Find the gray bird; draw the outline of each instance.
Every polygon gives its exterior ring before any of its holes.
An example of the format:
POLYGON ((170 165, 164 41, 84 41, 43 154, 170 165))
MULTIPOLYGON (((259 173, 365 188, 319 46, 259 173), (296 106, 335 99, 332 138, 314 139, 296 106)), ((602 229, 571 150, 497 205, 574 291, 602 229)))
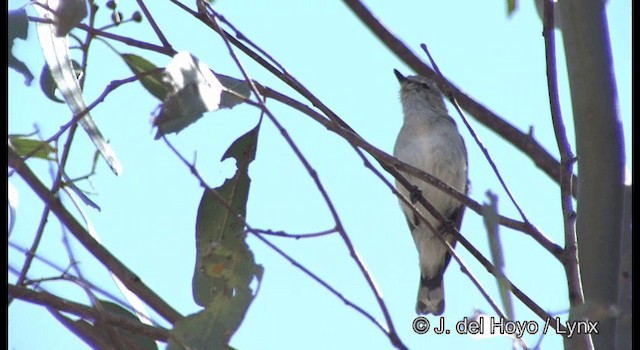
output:
MULTIPOLYGON (((394 155, 399 159, 436 177, 466 195, 468 189, 467 170, 467 155, 465 145, 453 119, 449 116, 443 100, 442 94, 434 82, 420 76, 404 76, 396 70, 393 70, 401 86, 400 95, 404 117, 404 121, 394 148, 394 155)), ((446 247, 429 228, 414 213, 410 207, 401 202, 410 229, 419 254, 420 278, 416 309, 417 314, 428 314, 441 315, 444 311, 443 275, 451 257, 446 247)), ((417 195, 421 194, 433 207, 459 229, 465 207, 458 201, 431 185, 412 176, 404 174, 407 178, 416 187, 409 191, 400 184, 396 183, 397 190, 405 197, 415 201, 417 195)), ((455 239, 451 233, 423 207, 418 205, 418 209, 435 229, 439 231, 451 245, 455 246, 455 239)))

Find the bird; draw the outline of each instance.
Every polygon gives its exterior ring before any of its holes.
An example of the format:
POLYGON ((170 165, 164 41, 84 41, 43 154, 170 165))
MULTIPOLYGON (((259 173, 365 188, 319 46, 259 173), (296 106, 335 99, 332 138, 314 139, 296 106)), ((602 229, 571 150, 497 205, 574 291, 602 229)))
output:
MULTIPOLYGON (((405 77, 399 71, 394 69, 395 75, 400 84, 400 98, 403 114, 403 122, 394 147, 394 156, 398 159, 430 174, 462 193, 467 194, 469 188, 467 152, 463 138, 459 133, 455 122, 449 115, 443 100, 443 96, 435 82, 424 77, 415 75, 405 77)), ((441 315, 445 309, 443 278, 445 270, 450 262, 451 254, 445 245, 414 212, 412 207, 400 200, 401 207, 406 217, 419 256, 420 279, 415 312, 420 315, 441 315)), ((400 194, 414 204, 421 195, 458 230, 460 227, 465 206, 456 199, 432 185, 413 176, 402 173, 414 187, 407 189, 396 180, 396 187, 400 194)), ((452 233, 446 229, 447 225, 439 221, 422 206, 418 205, 417 209, 451 246, 455 247, 456 240, 452 233)))

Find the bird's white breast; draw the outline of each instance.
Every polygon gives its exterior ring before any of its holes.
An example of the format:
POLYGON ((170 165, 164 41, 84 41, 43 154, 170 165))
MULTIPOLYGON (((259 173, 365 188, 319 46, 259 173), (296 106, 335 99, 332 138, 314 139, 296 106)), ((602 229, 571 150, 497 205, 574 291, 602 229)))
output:
MULTIPOLYGON (((398 137, 394 150, 394 155, 399 159, 434 176, 463 193, 465 192, 467 177, 466 150, 462 139, 453 121, 434 113, 428 114, 421 113, 420 115, 405 115, 405 122, 398 137)), ((429 271, 431 267, 436 268, 438 264, 433 263, 443 260, 446 252, 446 248, 423 223, 415 228, 412 234, 420 255, 421 266, 423 270, 423 275, 431 277, 436 271, 429 271)), ((422 194, 440 213, 446 217, 461 204, 449 195, 431 185, 412 176, 407 176, 408 180, 418 188, 422 194)), ((439 222, 420 205, 416 204, 420 211, 435 228, 440 227, 439 222)), ((403 209, 410 220, 414 217, 412 209, 408 206, 401 202, 403 209)), ((410 198, 410 193, 398 183, 398 188, 405 198, 410 198)))

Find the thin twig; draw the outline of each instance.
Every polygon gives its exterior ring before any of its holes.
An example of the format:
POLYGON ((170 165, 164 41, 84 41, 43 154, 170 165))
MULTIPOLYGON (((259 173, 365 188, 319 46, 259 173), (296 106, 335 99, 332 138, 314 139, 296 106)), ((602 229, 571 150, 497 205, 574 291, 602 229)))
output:
MULTIPOLYGON (((354 132, 338 126, 311 108, 292 98, 282 94, 270 88, 259 86, 262 95, 271 98, 289 106, 307 115, 330 130, 341 136, 350 143, 365 150, 370 154, 387 170, 391 167, 413 176, 429 183, 458 200, 466 206, 477 213, 481 214, 481 204, 459 192, 454 188, 425 172, 401 161, 365 141, 354 132)), ((551 241, 532 224, 515 220, 503 216, 499 216, 499 223, 504 226, 525 233, 530 236, 535 240, 555 257, 560 260, 562 257, 563 249, 559 246, 551 241)))
MULTIPOLYGON (((474 140, 484 155, 501 185, 514 205, 525 223, 530 223, 527 217, 521 207, 518 203, 504 180, 491 156, 481 140, 461 110, 454 95, 447 91, 446 94, 452 104, 463 122, 472 136, 474 140)), ((444 76, 439 69, 435 61, 432 57, 425 43, 419 45, 427 55, 432 65, 441 84, 443 84, 446 80, 444 76)))
MULTIPOLYGON (((306 114, 317 120, 322 120, 321 124, 325 125, 329 130, 333 130, 336 125, 318 115, 315 111, 297 101, 276 92, 268 88, 261 87, 262 91, 270 91, 264 95, 280 101, 306 114)), ((491 263, 456 230, 451 230, 461 243, 491 274, 496 275, 501 272, 491 263)), ((506 279, 510 289, 518 299, 526 305, 543 320, 549 319, 552 317, 518 288, 506 279)), ((356 151, 365 162, 365 166, 372 170, 391 190, 397 196, 415 211, 416 215, 424 221, 426 225, 431 225, 422 214, 418 212, 414 205, 401 196, 397 191, 368 161, 357 148, 356 151)), ((549 241, 542 234, 538 235, 530 234, 535 237, 546 243, 546 246, 551 245, 550 252, 555 253, 554 256, 561 257, 562 249, 549 241)), ((405 187, 409 187, 412 185, 393 167, 387 167, 385 169, 405 187)), ((438 220, 446 220, 440 213, 434 214, 435 209, 421 196, 418 201, 438 220)), ((368 152, 376 158, 379 154, 375 152, 368 152)), ((480 289, 481 294, 489 296, 484 290, 480 289)), ((560 329, 564 331, 564 326, 560 325, 560 329)), ((381 162, 380 163, 384 168, 386 164, 381 162)), ((523 232, 527 233, 526 229, 522 228, 523 232)), ((494 302, 489 301, 490 304, 495 305, 494 302)), ((472 282, 475 278, 470 276, 472 282)), ((457 254, 452 250, 452 255, 457 254)), ((550 325, 555 329, 555 324, 550 325)), ((395 157, 387 156, 393 158, 395 163, 395 157)), ((382 155, 385 152, 379 151, 382 155)), ((501 314, 498 308, 497 313, 501 314)))
MULTIPOLYGON (((267 56, 278 68, 274 67, 260 56, 223 30, 205 21, 206 18, 177 1, 170 0, 185 11, 204 22, 221 35, 225 36, 233 44, 255 61, 300 93, 327 116, 320 115, 308 107, 299 103, 302 108, 306 110, 305 114, 313 117, 324 126, 342 136, 351 143, 358 142, 358 146, 362 147, 375 157, 384 165, 384 162, 402 171, 422 179, 448 193, 475 211, 480 212, 481 205, 475 201, 469 202, 464 195, 430 175, 421 170, 399 161, 370 145, 360 138, 355 131, 293 77, 287 73, 286 69, 271 56, 267 56), (326 123, 330 120, 335 124, 326 123)), ((528 234, 549 251, 555 257, 559 259, 562 257, 562 248, 552 242, 529 222, 522 223, 508 218, 501 217, 501 224, 528 234)), ((265 52, 261 49, 235 27, 231 26, 236 33, 236 36, 258 50, 260 53, 265 52)), ((259 91, 267 97, 277 97, 269 95, 269 89, 258 85, 259 91)), ((276 92, 277 96, 282 97, 281 102, 294 100, 276 92)), ((230 24, 226 19, 225 23, 230 24)))
POLYGON ((286 70, 283 65, 282 65, 273 57, 267 52, 259 46, 252 41, 236 28, 231 22, 227 21, 225 17, 218 13, 217 16, 218 20, 223 23, 236 33, 236 37, 240 40, 244 41, 261 55, 271 62, 275 66, 282 72, 286 72, 286 70))
MULTIPOLYGON (((466 267, 453 248, 444 238, 439 231, 434 229, 431 224, 421 212, 417 208, 414 204, 400 194, 397 189, 382 176, 366 159, 362 154, 361 156, 365 161, 365 166, 372 170, 403 203, 411 208, 416 216, 433 232, 437 232, 436 236, 447 246, 448 250, 455 258, 459 263, 463 272, 468 272, 467 275, 494 309, 499 316, 504 317, 497 305, 466 267)), ((417 200, 434 218, 447 227, 445 229, 453 234, 456 240, 460 242, 492 275, 497 276, 502 273, 490 262, 440 213, 421 195, 417 200)), ((514 295, 542 319, 546 320, 551 318, 551 315, 544 310, 511 282, 507 277, 502 274, 503 278, 514 295)), ((399 181, 406 188, 411 185, 404 177, 400 176, 399 181)), ((555 324, 550 325, 555 329, 555 324)), ((561 330, 565 327, 560 325, 561 330)))
MULTIPOLYGON (((176 0, 169 0, 174 4, 203 22, 221 35, 225 35, 229 41, 256 62, 296 90, 327 116, 321 115, 304 105, 298 104, 306 110, 305 115, 316 116, 315 120, 319 122, 330 130, 339 134, 350 142, 355 142, 360 139, 358 135, 332 111, 301 84, 285 71, 287 70, 270 56, 269 57, 279 68, 274 67, 259 55, 223 30, 206 21, 206 17, 190 9, 176 0), (353 133, 353 137, 345 136, 353 133), (325 123, 330 120, 334 123, 325 123)), ((432 176, 409 165, 403 163, 381 151, 376 152, 374 147, 369 147, 357 144, 365 149, 376 158, 382 156, 383 161, 379 160, 384 168, 385 163, 426 181, 441 189, 446 185, 432 176)), ((562 258, 562 248, 552 242, 536 228, 529 223, 519 223, 513 219, 501 218, 501 224, 514 229, 527 233, 558 259, 562 258)), ((444 191, 479 212, 481 206, 477 202, 473 206, 464 200, 465 196, 452 189, 444 191)), ((237 37, 254 45, 246 36, 233 27, 237 37)), ((258 86, 262 94, 269 97, 268 90, 263 90, 258 86)), ((284 99, 293 100, 276 92, 284 99)), ((496 115, 497 120, 502 121, 496 115)))
MULTIPOLYGON (((241 41, 222 29, 214 25, 207 17, 193 10, 176 0, 170 0, 171 2, 200 20, 220 35, 226 37, 229 42, 253 60, 275 76, 287 84, 302 95, 325 114, 329 119, 348 129, 351 128, 332 111, 291 75, 285 70, 283 66, 270 56, 268 56, 278 68, 275 67, 261 56, 245 45, 241 41)), ((243 40, 248 40, 247 36, 237 31, 235 35, 243 40)))
POLYGON ((569 299, 571 307, 575 307, 584 303, 584 297, 578 263, 577 242, 575 227, 576 214, 573 207, 573 200, 571 196, 573 166, 575 159, 570 146, 562 116, 559 98, 556 65, 554 22, 554 4, 552 0, 544 0, 544 30, 548 89, 552 122, 561 159, 561 177, 560 186, 565 238, 565 252, 563 261, 568 283, 569 299))
POLYGON ((43 142, 33 150, 24 156, 24 160, 29 158, 47 144, 48 144, 58 139, 64 132, 73 127, 77 127, 79 120, 81 119, 99 104, 103 102, 110 93, 121 86, 129 83, 137 81, 141 78, 150 75, 156 74, 163 71, 163 69, 159 68, 158 69, 140 73, 131 77, 123 79, 111 81, 98 98, 97 98, 82 111, 74 115, 69 122, 61 126, 59 130, 43 142))
MULTIPOLYGON (((175 147, 165 136, 163 139, 167 145, 180 160, 184 164, 188 167, 191 173, 198 181, 201 187, 213 194, 216 199, 240 221, 245 228, 245 231, 253 234, 261 241, 267 245, 292 264, 339 298, 347 305, 353 308, 373 323, 385 333, 388 332, 373 316, 359 306, 348 299, 341 293, 317 275, 294 259, 261 235, 266 235, 266 231, 252 228, 242 214, 238 213, 236 209, 231 206, 217 191, 209 186, 199 172, 194 164, 190 163, 175 147)), ((326 233, 330 233, 333 230, 327 230, 326 233)))
MULTIPOLYGON (((89 53, 89 49, 93 38, 93 30, 87 31, 84 43, 81 44, 82 57, 82 61, 80 64, 80 68, 83 73, 79 79, 78 78, 81 91, 84 87, 87 69, 89 53)), ((93 4, 90 4, 89 9, 89 28, 94 29, 95 27, 95 19, 97 12, 97 5, 93 4)))
MULTIPOLYGON (((486 126, 508 141, 532 159, 537 166, 552 179, 559 183, 561 178, 559 162, 528 134, 522 132, 467 95, 447 80, 446 84, 461 107, 482 124, 486 126)), ((393 52, 412 69, 420 75, 433 79, 435 78, 435 72, 416 55, 400 40, 379 21, 360 0, 345 0, 343 1, 358 18, 393 52)), ((576 186, 573 186, 572 196, 577 197, 576 186)), ((574 174, 572 182, 577 185, 577 178, 574 174)))
MULTIPOLYGON (((25 262, 17 281, 16 285, 21 285, 25 279, 43 235, 50 212, 49 206, 45 206, 42 213, 41 217, 31 248, 26 256, 25 262)), ((64 171, 64 167, 67 161, 73 136, 77 127, 77 122, 74 128, 72 128, 69 134, 69 137, 63 149, 63 153, 61 158, 56 155, 58 165, 58 171, 56 175, 52 174, 53 179, 51 189, 51 193, 57 194, 62 184, 62 175, 64 171)), ((28 158, 30 154, 34 154, 46 144, 50 143, 51 141, 43 142, 37 147, 28 155, 24 158, 28 158)), ((7 303, 11 303, 12 299, 10 297, 7 303)))
POLYGON ((255 229, 250 232, 263 235, 268 235, 272 236, 290 238, 299 239, 314 238, 333 234, 339 232, 335 227, 331 229, 325 230, 317 232, 300 234, 296 234, 288 233, 283 231, 263 230, 259 229, 255 229))
MULTIPOLYGON (((46 258, 36 255, 35 259, 43 263, 56 271, 60 272, 60 276, 55 277, 56 280, 68 281, 78 285, 78 286, 85 285, 89 287, 90 289, 116 303, 132 312, 135 312, 126 301, 118 297, 105 289, 98 286, 87 279, 80 279, 79 277, 68 272, 68 268, 63 268, 46 258)), ((27 249, 12 242, 8 242, 8 246, 24 254, 27 253, 27 249)), ((39 283, 43 281, 43 277, 36 280, 26 279, 23 285, 29 285, 35 282, 39 283)), ((16 275, 20 272, 15 271, 16 275)), ((153 323, 157 325, 157 321, 153 323)))
POLYGON ((160 29, 155 21, 155 20, 147 8, 143 0, 136 0, 138 4, 145 16, 148 20, 152 28, 158 37, 165 49, 172 49, 172 47, 161 30, 160 29))
POLYGON ((458 263, 462 271, 472 282, 477 288, 493 309, 500 317, 505 318, 505 316, 495 302, 482 286, 477 279, 471 272, 463 261, 459 256, 451 245, 442 235, 439 231, 435 229, 422 213, 418 211, 414 204, 408 199, 403 196, 393 184, 386 179, 380 171, 373 166, 373 165, 359 149, 356 149, 356 151, 363 161, 365 166, 387 186, 395 196, 399 198, 404 204, 413 209, 413 213, 428 227, 426 228, 433 232, 437 232, 436 236, 446 247, 448 251, 458 263))
MULTIPOLYGON (((265 105, 261 98, 258 99, 265 114, 276 127, 302 164, 305 169, 308 173, 324 200, 334 220, 339 234, 350 253, 350 255, 358 267, 374 295, 383 314, 388 328, 386 333, 393 345, 400 349, 405 349, 406 347, 400 339, 396 331, 389 312, 383 299, 371 275, 359 257, 353 245, 342 224, 338 213, 316 172, 285 129, 265 105)), ((240 61, 227 37, 219 27, 215 18, 216 14, 212 7, 200 0, 197 3, 212 12, 205 12, 210 22, 217 28, 227 47, 230 55, 242 73, 246 81, 255 95, 260 96, 259 91, 240 61)))
MULTIPOLYGON (((160 46, 146 42, 115 34, 97 29, 89 27, 81 22, 77 27, 88 32, 95 36, 99 36, 121 42, 126 44, 129 46, 135 47, 146 50, 152 51, 170 56, 174 56, 177 52, 173 48, 160 46)), ((34 17, 29 17, 29 20, 34 21, 34 17)))
MULTIPOLYGON (((429 182, 433 181, 432 176, 417 169, 413 170, 411 166, 403 163, 363 141, 355 134, 336 127, 334 124, 323 118, 310 108, 293 99, 268 88, 262 87, 264 95, 284 103, 312 117, 330 130, 335 131, 353 144, 364 149, 380 162, 381 166, 406 188, 411 188, 411 183, 407 181, 405 177, 400 174, 397 169, 415 174, 429 182)), ((456 230, 452 227, 448 227, 464 247, 494 276, 500 272, 468 241, 456 230)), ((552 317, 507 279, 510 288, 518 298, 543 320, 552 317)), ((531 230, 532 226, 522 223, 521 230, 535 238, 556 257, 561 257, 562 249, 547 239, 544 235, 531 230)), ((435 210, 424 197, 420 196, 418 200, 437 220, 441 220, 446 225, 451 225, 440 213, 434 214, 435 210)), ((464 202, 473 200, 459 193, 453 189, 455 192, 447 192, 464 202)), ((391 187, 383 176, 379 176, 383 182, 388 184, 392 192, 402 200, 402 197, 392 185, 391 187)), ((407 202, 407 206, 413 207, 419 217, 421 216, 412 203, 407 202)), ((435 186, 446 191, 445 187, 438 184, 435 178, 435 186)), ((500 223, 504 225, 506 220, 500 216, 500 223)), ((425 218, 425 224, 429 224, 425 218)))
MULTIPOLYGON (((88 306, 64 299, 47 292, 39 292, 23 287, 7 284, 8 294, 16 298, 32 303, 54 308, 57 310, 74 314, 89 319, 96 320, 99 318, 98 311, 88 306)), ((127 330, 133 333, 139 334, 152 339, 167 342, 169 338, 169 330, 158 326, 151 326, 143 324, 131 318, 115 314, 105 310, 102 316, 102 320, 112 326, 127 330)))
MULTIPOLYGON (((25 255, 25 261, 16 282, 16 285, 23 285, 26 279, 27 274, 36 255, 37 248, 38 248, 41 240, 48 220, 48 216, 50 212, 49 208, 45 206, 43 210, 35 236, 30 249, 24 253, 25 255)), ((9 304, 12 302, 12 298, 9 298, 8 302, 9 304)))
POLYGON ((289 255, 261 235, 263 234, 257 231, 249 230, 253 235, 293 265, 302 271, 338 298, 348 306, 352 308, 369 320, 384 333, 388 332, 383 325, 378 322, 370 313, 351 301, 325 281, 289 255))
POLYGON ((39 179, 13 149, 8 148, 8 165, 15 170, 38 196, 65 225, 81 244, 105 266, 112 272, 126 285, 128 289, 135 293, 159 314, 172 324, 184 317, 174 309, 152 290, 142 282, 138 276, 134 274, 131 270, 110 253, 107 249, 92 238, 86 230, 77 220, 61 203, 57 197, 45 187, 39 179))
MULTIPOLYGON (((496 276, 499 272, 479 251, 456 230, 450 227, 456 238, 490 273, 496 276)), ((507 279, 505 280, 509 283, 509 287, 514 294, 519 299, 543 320, 549 319, 551 316, 539 306, 524 293, 507 279)), ((450 226, 450 225, 440 213, 434 214, 435 209, 421 196, 418 201, 437 219, 440 220, 450 226)), ((407 188, 411 187, 410 183, 393 168, 384 168, 393 175, 401 184, 407 188)), ((548 250, 553 253, 563 250, 559 247, 554 248, 552 243, 552 247, 548 250)), ((536 235, 540 240, 548 242, 544 236, 536 235)), ((309 107, 300 110, 312 111, 309 107)), ((378 154, 371 153, 375 158, 378 154)), ((331 125, 326 125, 331 130, 331 125)), ((323 120, 323 118, 319 118, 318 121, 323 120)), ((386 165, 381 163, 383 167, 386 165)), ((560 326, 562 330, 564 326, 560 326)), ((293 100, 287 97, 290 101, 293 100)), ((409 202, 408 204, 413 207, 409 202)))
MULTIPOLYGON (((470 242, 440 213, 421 195, 417 201, 437 220, 444 225, 447 232, 451 232, 457 241, 466 249, 486 268, 488 272, 495 276, 502 276, 507 284, 510 291, 524 304, 543 320, 551 319, 551 315, 543 309, 510 281, 507 277, 503 275, 501 270, 497 268, 470 242)), ((400 183, 407 188, 411 188, 411 183, 407 184, 401 181, 400 183)), ((425 224, 429 224, 425 217, 420 217, 425 224)), ((414 213, 419 213, 416 207, 413 206, 414 213)), ((566 330, 563 325, 558 325, 561 330, 566 330)), ((550 326, 556 330, 556 325, 552 323, 550 326)), ((436 230, 431 231, 440 233, 436 230)), ((439 233, 437 237, 441 237, 439 233)))
POLYGON ((135 338, 123 337, 119 331, 105 323, 103 320, 95 321, 93 325, 83 320, 75 320, 62 314, 60 311, 50 307, 46 307, 47 311, 59 322, 90 346, 95 349, 116 349, 139 350, 146 350, 146 348, 142 348, 132 340, 135 338), (108 334, 109 338, 105 337, 105 333, 108 334))

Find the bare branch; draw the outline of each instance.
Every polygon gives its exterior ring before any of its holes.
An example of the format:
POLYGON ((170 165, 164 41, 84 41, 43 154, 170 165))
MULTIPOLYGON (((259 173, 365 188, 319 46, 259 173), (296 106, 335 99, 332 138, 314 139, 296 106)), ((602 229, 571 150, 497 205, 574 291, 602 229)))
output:
MULTIPOLYGON (((483 287, 471 272, 448 241, 442 236, 441 232, 435 229, 422 213, 418 211, 415 205, 408 199, 403 196, 392 183, 387 180, 380 171, 374 167, 372 163, 365 157, 361 150, 356 148, 356 151, 363 161, 365 167, 369 169, 390 189, 393 194, 401 200, 404 204, 413 209, 413 214, 424 223, 427 228, 433 232, 436 232, 436 235, 440 241, 444 244, 451 255, 458 263, 463 273, 469 278, 492 308, 501 318, 506 318, 500 309, 483 287)), ((433 211, 436 211, 429 202, 429 205, 433 211)))
MULTIPOLYGON (((486 126, 508 141, 528 156, 545 173, 559 184, 561 178, 559 162, 528 134, 523 133, 500 117, 467 95, 450 82, 446 81, 449 89, 462 108, 482 124, 486 126)), ((400 40, 394 35, 358 0, 344 0, 344 2, 369 29, 393 52, 410 67, 419 74, 432 79, 436 77, 435 72, 421 60, 400 40)), ((577 177, 573 175, 573 183, 577 184, 577 177)), ((572 194, 575 198, 576 194, 575 185, 572 194)))
MULTIPOLYGON (((410 189, 412 185, 405 177, 400 174, 398 170, 409 173, 433 184, 475 210, 479 212, 480 204, 463 195, 431 175, 402 162, 367 143, 353 132, 343 129, 328 121, 310 108, 291 98, 268 88, 261 87, 264 96, 270 97, 282 102, 310 116, 330 130, 339 134, 355 146, 361 147, 366 150, 379 161, 382 167, 404 186, 410 189)), ((495 277, 499 272, 469 241, 450 225, 446 219, 432 207, 424 197, 420 196, 419 201, 436 219, 444 223, 462 245, 495 277)), ((560 258, 562 254, 562 249, 550 241, 543 235, 537 231, 532 231, 533 225, 521 222, 520 230, 530 235, 556 257, 560 258)), ((511 292, 543 320, 552 317, 540 307, 518 288, 507 279, 511 292)), ((387 184, 395 195, 406 201, 384 177, 379 175, 382 181, 387 184)), ((415 208, 411 202, 405 202, 409 206, 413 207, 417 215, 428 225, 426 220, 415 208)), ((515 221, 500 216, 500 224, 515 221)), ((367 165, 366 158, 361 155, 367 165)), ((355 150, 359 154, 359 150, 355 150)), ((370 169, 374 169, 371 165, 370 169)))
POLYGON ((389 334, 383 325, 379 322, 369 313, 365 310, 348 299, 341 293, 324 280, 308 269, 303 265, 262 236, 264 234, 254 230, 249 230, 253 235, 265 244, 292 264, 310 277, 342 301, 348 306, 352 308, 362 315, 370 321, 385 334, 389 334))
MULTIPOLYGON (((93 320, 99 320, 98 311, 91 307, 61 298, 47 292, 39 292, 23 287, 8 284, 8 294, 18 299, 41 305, 65 312, 68 312, 81 317, 93 320)), ((103 321, 110 325, 149 337, 149 338, 165 342, 169 339, 169 330, 158 326, 151 326, 143 324, 133 319, 112 313, 105 310, 100 312, 103 321)))
MULTIPOLYGON (((318 114, 312 109, 288 97, 253 82, 263 96, 274 98, 299 110, 308 115, 331 131, 335 132, 351 143, 366 150, 380 161, 385 170, 389 171, 388 167, 385 167, 385 163, 398 169, 428 182, 439 188, 474 210, 479 213, 482 205, 469 199, 464 195, 430 175, 421 170, 399 161, 362 140, 353 129, 292 76, 286 72, 285 68, 272 57, 267 55, 270 61, 274 62, 277 68, 272 65, 255 52, 225 31, 206 20, 206 17, 190 9, 176 0, 170 0, 185 11, 202 21, 256 62, 294 89, 306 98, 325 115, 318 114)), ((529 222, 524 223, 502 217, 500 223, 507 227, 527 233, 558 259, 562 258, 562 248, 551 241, 529 222)), ((258 48, 259 52, 264 52, 234 27, 232 27, 237 37, 249 42, 251 46, 258 48)), ((226 19, 225 23, 230 24, 226 19)))
POLYGON ((158 37, 164 48, 168 50, 173 50, 170 44, 163 33, 158 26, 143 0, 135 0, 148 20, 151 26, 158 37))
MULTIPOLYGON (((121 86, 129 83, 137 81, 144 76, 156 74, 164 70, 160 68, 158 69, 145 72, 123 79, 111 81, 105 88, 99 97, 86 107, 86 109, 75 115, 74 115, 70 121, 60 127, 60 129, 47 139, 39 146, 24 156, 24 160, 26 160, 41 149, 46 144, 48 144, 60 138, 61 135, 70 128, 77 126, 78 122, 88 113, 99 104, 103 102, 110 93, 121 86)), ((62 157, 64 160, 66 157, 62 157)))
MULTIPOLYGON (((312 179, 330 211, 335 223, 339 234, 350 253, 350 255, 358 267, 373 293, 384 316, 388 329, 387 334, 392 344, 400 349, 407 348, 400 339, 396 331, 388 309, 371 275, 364 264, 359 257, 350 239, 343 226, 337 211, 316 172, 306 158, 299 149, 286 130, 269 110, 261 99, 258 99, 263 111, 270 121, 274 124, 290 147, 296 155, 312 179)), ((198 3, 212 13, 205 12, 208 19, 215 28, 217 28, 227 47, 230 55, 242 73, 246 81, 255 95, 260 96, 259 91, 240 62, 227 37, 220 29, 215 18, 216 14, 209 4, 199 0, 198 3)))
POLYGON ((126 285, 128 289, 140 296, 146 303, 172 324, 181 319, 182 315, 175 310, 151 289, 142 282, 140 278, 136 275, 93 238, 71 213, 69 213, 56 196, 46 188, 25 163, 23 159, 18 156, 13 149, 8 148, 8 165, 16 171, 38 196, 42 200, 88 251, 92 254, 106 267, 112 272, 126 285))
POLYGON ((570 307, 574 307, 584 303, 584 297, 577 256, 577 240, 575 228, 576 214, 573 207, 572 188, 572 176, 575 159, 567 135, 562 115, 559 98, 556 64, 554 21, 554 5, 552 0, 544 0, 544 31, 548 89, 552 121, 561 159, 561 177, 560 186, 565 238, 565 250, 563 260, 568 283, 570 307))
POLYGON ((164 54, 169 56, 173 56, 177 52, 170 47, 164 47, 131 38, 115 34, 101 30, 93 28, 91 28, 84 24, 80 23, 78 26, 78 28, 86 31, 95 36, 99 36, 121 42, 126 44, 129 46, 136 47, 141 49, 148 50, 164 54))
MULTIPOLYGON (((451 92, 445 89, 448 98, 480 149, 490 165, 501 185, 516 208, 525 223, 530 223, 527 217, 515 198, 504 180, 491 156, 479 137, 462 112, 455 98, 451 92)), ((423 43, 421 47, 428 57, 439 79, 440 84, 444 83, 445 79, 444 76, 439 69, 435 61, 428 50, 427 46, 423 43)))
MULTIPOLYGON (((308 106, 307 106, 296 100, 267 87, 258 86, 262 95, 271 98, 287 105, 307 115, 330 130, 341 136, 350 143, 355 146, 362 148, 374 157, 386 171, 390 172, 399 181, 399 174, 395 174, 389 169, 393 168, 416 177, 433 185, 462 203, 469 208, 477 213, 481 214, 481 204, 461 193, 452 187, 436 178, 434 176, 403 162, 379 149, 364 140, 354 132, 349 129, 346 129, 333 123, 308 106)), ((546 236, 530 223, 521 222, 504 216, 499 216, 500 224, 506 227, 525 233, 530 236, 539 243, 557 259, 561 259, 563 251, 561 247, 549 240, 546 236)))
POLYGON ((258 234, 274 236, 279 237, 292 238, 297 239, 314 238, 322 236, 330 235, 338 232, 336 228, 325 230, 317 232, 310 233, 296 234, 289 233, 282 231, 264 230, 258 229, 254 229, 250 232, 258 234))
POLYGON ((560 169, 560 200, 562 204, 562 215, 564 223, 564 241, 565 251, 563 261, 569 289, 569 303, 573 307, 584 303, 584 295, 582 289, 582 283, 580 279, 580 270, 578 264, 577 240, 575 226, 576 214, 573 208, 573 199, 571 195, 573 167, 575 160, 568 138, 562 115, 558 90, 558 75, 556 71, 556 49, 554 27, 554 6, 552 0, 544 0, 544 39, 547 67, 547 83, 549 91, 549 103, 551 110, 551 117, 560 155, 560 161, 562 165, 560 169))
MULTIPOLYGON (((30 249, 24 253, 25 255, 25 261, 20 272, 15 285, 23 285, 27 278, 27 274, 34 259, 40 242, 42 238, 47 221, 49 213, 50 213, 49 208, 45 207, 43 210, 35 236, 30 249)), ((9 297, 8 304, 11 304, 13 298, 9 297)))
MULTIPOLYGON (((265 230, 253 229, 244 216, 239 213, 214 189, 209 186, 199 172, 194 164, 190 163, 171 143, 165 136, 163 139, 167 145, 180 160, 184 164, 188 167, 191 173, 198 181, 201 187, 213 194, 217 201, 233 214, 242 224, 247 232, 254 234, 260 240, 267 245, 292 264, 339 298, 347 305, 353 308, 369 320, 386 334, 389 332, 368 312, 345 297, 333 287, 310 270, 298 262, 276 246, 264 238, 265 230)), ((332 232, 337 232, 337 227, 336 229, 324 231, 328 234, 332 232)))
MULTIPOLYGON (((129 309, 129 311, 135 312, 127 302, 108 291, 100 287, 93 283, 85 277, 83 278, 72 274, 68 271, 71 267, 64 268, 44 257, 35 254, 34 258, 55 270, 61 273, 59 276, 48 278, 39 278, 34 280, 26 278, 23 284, 25 286, 37 284, 38 285, 47 279, 68 281, 80 286, 85 286, 91 290, 103 296, 125 308, 129 309)), ((28 253, 26 249, 12 242, 8 242, 9 247, 13 248, 25 254, 28 253)), ((20 272, 16 271, 14 272, 17 274, 20 272)))

